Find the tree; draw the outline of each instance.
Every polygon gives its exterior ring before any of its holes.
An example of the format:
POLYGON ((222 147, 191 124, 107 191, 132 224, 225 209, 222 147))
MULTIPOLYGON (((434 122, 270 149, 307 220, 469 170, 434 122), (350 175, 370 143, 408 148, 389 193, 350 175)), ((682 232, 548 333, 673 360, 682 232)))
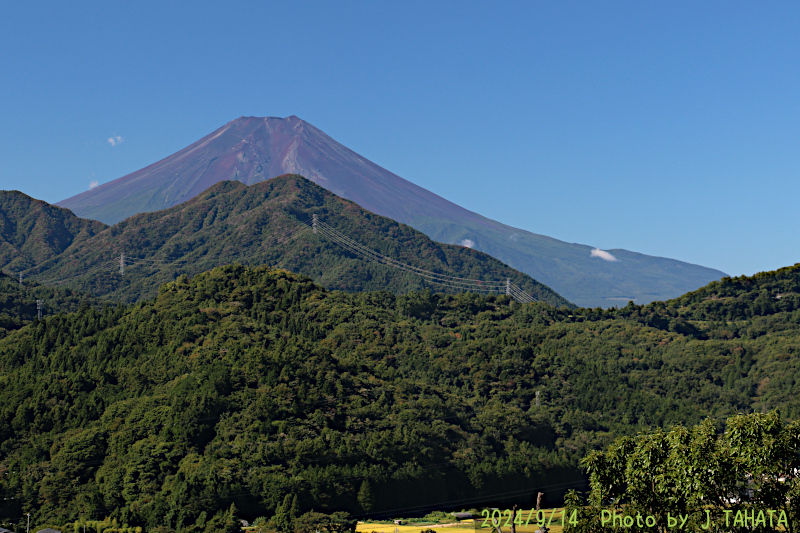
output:
POLYGON ((279 505, 273 518, 273 526, 278 533, 290 533, 294 531, 295 525, 299 512, 299 508, 296 495, 292 494, 287 494, 284 499, 281 505, 279 505))
POLYGON ((325 526, 328 522, 328 515, 311 510, 305 513, 296 520, 295 519, 294 528, 295 533, 311 533, 325 528, 325 526))
POLYGON ((355 531, 357 521, 350 519, 348 512, 336 512, 332 514, 328 514, 317 512, 312 510, 305 513, 294 521, 294 529, 295 533, 310 533, 316 531, 326 531, 330 533, 351 533, 355 531))
POLYGON ((592 452, 582 462, 590 476, 589 506, 583 506, 574 493, 568 497, 565 513, 568 517, 575 511, 580 520, 566 526, 567 531, 589 532, 613 529, 663 532, 679 527, 710 531, 748 531, 772 529, 781 523, 790 533, 798 530, 800 519, 800 423, 783 424, 776 411, 765 414, 739 415, 728 420, 725 433, 719 436, 709 419, 692 428, 676 426, 668 432, 662 431, 618 439, 603 452, 592 452))
POLYGON ((372 509, 374 504, 374 497, 372 487, 370 482, 368 479, 364 479, 357 494, 357 498, 362 508, 365 513, 369 513, 372 509))
POLYGON ((329 515, 325 530, 331 533, 351 533, 355 532, 357 522, 355 519, 351 519, 349 513, 342 511, 338 511, 329 515))
POLYGON ((220 511, 210 520, 207 523, 205 530, 206 533, 241 533, 241 523, 237 517, 237 511, 235 505, 231 504, 227 511, 220 511))

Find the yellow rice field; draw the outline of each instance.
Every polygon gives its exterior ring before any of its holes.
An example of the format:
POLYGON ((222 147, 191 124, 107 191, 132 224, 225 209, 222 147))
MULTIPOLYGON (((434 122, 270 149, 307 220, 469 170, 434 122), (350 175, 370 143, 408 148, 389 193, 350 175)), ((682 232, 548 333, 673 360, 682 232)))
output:
POLYGON ((358 522, 356 529, 356 533, 396 533, 419 533, 421 530, 432 529, 436 531, 442 530, 444 532, 451 530, 456 530, 451 533, 462 532, 465 530, 473 530, 474 526, 471 520, 466 520, 456 525, 449 525, 446 528, 435 524, 431 525, 411 524, 400 525, 380 523, 364 522, 358 522))
MULTIPOLYGON (((483 517, 476 520, 465 520, 457 523, 424 525, 420 524, 409 524, 401 525, 367 522, 358 522, 356 529, 356 533, 419 533, 424 530, 431 529, 439 533, 466 533, 466 530, 473 530, 477 533, 491 533, 491 527, 482 528, 484 521, 483 517)), ((562 533, 563 527, 560 522, 562 508, 544 510, 545 516, 548 521, 553 516, 548 527, 550 533, 562 533)), ((536 511, 524 510, 521 515, 524 523, 530 515, 532 518, 527 526, 516 526, 517 533, 533 533, 540 528, 535 519, 536 511)), ((510 533, 510 527, 504 526, 506 520, 504 516, 501 522, 502 533, 510 533)))

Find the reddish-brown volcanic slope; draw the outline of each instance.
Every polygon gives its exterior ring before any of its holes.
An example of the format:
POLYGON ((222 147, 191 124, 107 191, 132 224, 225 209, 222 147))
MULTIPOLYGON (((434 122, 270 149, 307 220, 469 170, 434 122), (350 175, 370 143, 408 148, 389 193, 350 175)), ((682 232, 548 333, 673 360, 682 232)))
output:
POLYGON ((482 225, 492 222, 407 181, 362 157, 334 140, 319 129, 295 116, 282 119, 274 117, 242 117, 227 124, 184 149, 152 165, 58 203, 85 218, 93 218, 112 224, 137 213, 159 210, 173 206, 192 198, 215 183, 225 180, 239 180, 248 185, 287 173, 300 174, 341 197, 352 200, 371 211, 408 224, 419 217, 431 216, 459 221, 465 218, 482 225))

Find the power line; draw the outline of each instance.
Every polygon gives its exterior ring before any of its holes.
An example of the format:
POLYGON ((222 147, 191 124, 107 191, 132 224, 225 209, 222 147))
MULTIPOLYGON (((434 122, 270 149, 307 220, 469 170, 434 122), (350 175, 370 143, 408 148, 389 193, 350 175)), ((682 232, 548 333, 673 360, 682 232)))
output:
POLYGON ((314 215, 312 228, 315 233, 319 233, 356 255, 369 261, 385 265, 420 276, 431 282, 453 288, 478 292, 504 292, 518 301, 525 303, 539 301, 514 284, 507 278, 505 282, 488 281, 470 278, 463 278, 434 272, 403 263, 373 250, 351 239, 334 228, 318 219, 317 215, 314 215))
MULTIPOLYGON (((107 260, 99 264, 80 274, 79 277, 84 277, 102 270, 107 270, 118 263, 118 258, 112 258, 114 259, 107 260)), ((47 278, 47 277, 34 280, 41 284, 54 285, 58 285, 73 282, 77 280, 79 276, 75 276, 67 279, 60 277, 47 278)))
MULTIPOLYGON (((311 224, 304 221, 295 221, 295 225, 291 226, 287 232, 275 238, 276 242, 281 238, 288 240, 309 229, 316 234, 321 235, 356 256, 370 262, 388 266, 421 277, 429 282, 457 290, 484 293, 503 293, 522 303, 535 303, 539 300, 527 293, 508 278, 504 281, 489 281, 472 278, 464 278, 432 271, 404 263, 374 250, 352 239, 328 224, 319 220, 319 215, 313 214, 311 224)), ((118 258, 106 261, 70 279, 64 279, 59 277, 36 280, 40 283, 57 285, 72 282, 107 268, 118 261, 120 276, 124 276, 124 266, 147 266, 151 268, 163 267, 168 265, 178 268, 196 260, 190 259, 177 259, 135 258, 127 257, 122 251, 118 258)), ((242 253, 244 249, 236 248, 237 253, 242 253)), ((22 283, 22 273, 20 273, 20 286, 22 283)))
POLYGON ((382 262, 391 266, 395 265, 400 268, 408 269, 410 271, 433 276, 445 280, 457 282, 470 282, 498 288, 505 286, 502 282, 488 282, 479 279, 463 278, 437 273, 409 265, 393 259, 368 248, 360 243, 351 239, 334 228, 318 220, 318 227, 330 233, 332 233, 343 240, 348 244, 355 247, 382 262))
POLYGON ((491 285, 481 282, 463 281, 459 278, 449 279, 454 277, 442 275, 432 272, 416 268, 383 256, 360 245, 356 246, 351 245, 348 239, 337 232, 332 232, 319 224, 318 229, 327 237, 346 249, 367 260, 380 264, 387 265, 407 272, 418 275, 434 283, 445 285, 455 288, 471 290, 478 292, 495 292, 499 289, 500 285, 491 285))
MULTIPOLYGON (((413 512, 437 507, 442 508, 451 507, 458 504, 463 505, 471 503, 479 503, 489 501, 533 494, 537 491, 549 489, 585 489, 585 483, 577 483, 573 481, 544 485, 537 485, 531 488, 511 491, 489 493, 467 498, 444 500, 427 503, 422 505, 379 510, 377 514, 365 515, 360 514, 350 515, 353 519, 370 516, 384 516, 401 512, 413 512)), ((257 496, 263 502, 263 490, 246 490, 234 493, 189 497, 187 503, 197 503, 205 501, 224 501, 243 496, 257 496)), ((315 482, 299 480, 312 486, 329 485, 339 482, 343 482, 369 478, 369 474, 357 476, 345 477, 338 477, 327 480, 319 480, 315 482)), ((457 468, 453 463, 440 463, 421 467, 422 472, 440 469, 449 466, 457 468)), ((119 510, 119 506, 114 507, 94 507, 93 512, 107 512, 119 510)), ((17 493, 17 497, 8 499, 19 499, 23 494, 17 493)))
POLYGON ((498 282, 486 282, 482 280, 463 278, 433 272, 406 264, 374 251, 347 237, 329 226, 320 223, 318 226, 322 228, 324 233, 340 242, 344 241, 345 244, 358 250, 367 258, 379 263, 385 264, 399 269, 422 276, 436 283, 454 285, 482 292, 493 292, 499 290, 503 285, 498 282))

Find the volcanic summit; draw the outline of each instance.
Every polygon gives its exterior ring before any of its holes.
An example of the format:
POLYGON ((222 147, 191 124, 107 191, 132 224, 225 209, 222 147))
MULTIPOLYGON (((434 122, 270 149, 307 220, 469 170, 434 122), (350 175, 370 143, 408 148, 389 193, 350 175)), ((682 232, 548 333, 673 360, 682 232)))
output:
POLYGON ((239 117, 173 155, 146 167, 55 204, 70 209, 79 216, 113 224, 136 213, 158 211, 185 202, 221 180, 237 180, 249 185, 284 174, 299 174, 339 196, 353 201, 368 210, 412 226, 439 242, 468 245, 493 256, 549 286, 576 304, 587 307, 619 305, 631 300, 639 304, 676 297, 725 276, 720 271, 671 259, 649 256, 620 249, 607 250, 614 261, 604 260, 592 246, 569 243, 505 225, 463 208, 382 168, 339 143, 317 128, 295 116, 285 117, 239 117))

